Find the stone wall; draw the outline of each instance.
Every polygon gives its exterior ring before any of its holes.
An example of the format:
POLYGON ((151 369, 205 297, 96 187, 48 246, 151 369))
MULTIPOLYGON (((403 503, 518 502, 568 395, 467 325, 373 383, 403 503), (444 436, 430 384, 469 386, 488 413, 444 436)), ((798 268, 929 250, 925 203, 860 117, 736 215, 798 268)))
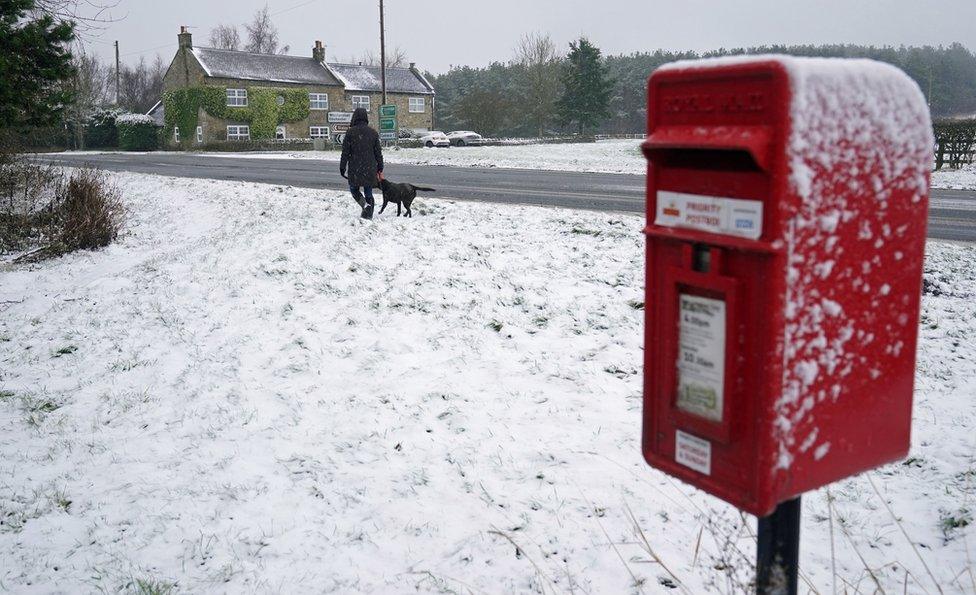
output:
MULTIPOLYGON (((392 93, 388 92, 387 97, 388 102, 397 106, 397 118, 400 128, 420 129, 429 130, 433 127, 433 96, 425 95, 392 93), (425 101, 423 113, 409 113, 409 97, 423 97, 425 101)), ((379 108, 382 102, 382 93, 374 92, 346 92, 344 100, 347 111, 352 109, 352 96, 366 95, 370 97, 370 123, 373 127, 378 128, 379 108)))

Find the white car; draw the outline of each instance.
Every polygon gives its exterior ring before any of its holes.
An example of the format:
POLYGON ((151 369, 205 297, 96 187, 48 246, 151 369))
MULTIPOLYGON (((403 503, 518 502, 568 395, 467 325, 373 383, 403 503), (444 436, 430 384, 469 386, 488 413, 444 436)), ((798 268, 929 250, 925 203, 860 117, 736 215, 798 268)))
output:
POLYGON ((429 147, 449 147, 451 143, 447 136, 442 131, 431 131, 424 135, 419 139, 424 146, 429 147))
POLYGON ((463 146, 481 146, 483 143, 483 138, 480 134, 470 131, 452 131, 447 134, 447 136, 452 145, 460 147, 463 146))

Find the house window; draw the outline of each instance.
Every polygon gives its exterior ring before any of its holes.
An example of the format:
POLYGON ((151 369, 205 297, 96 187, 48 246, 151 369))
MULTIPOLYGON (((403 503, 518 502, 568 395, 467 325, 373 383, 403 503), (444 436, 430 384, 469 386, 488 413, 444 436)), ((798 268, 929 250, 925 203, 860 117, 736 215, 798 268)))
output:
POLYGON ((408 109, 409 113, 425 113, 425 98, 421 97, 410 97, 409 102, 408 109))
POLYGON ((329 127, 325 126, 310 126, 310 138, 329 138, 329 127))
POLYGON ((248 105, 247 89, 226 89, 227 106, 243 107, 248 105))
POLYGON ((179 127, 174 127, 174 142, 179 143, 180 141, 180 132, 179 127))
POLYGON ((323 93, 309 93, 310 105, 310 109, 315 110, 329 110, 329 104, 328 95, 323 93))
POLYGON ((286 130, 284 126, 277 126, 275 134, 275 138, 279 140, 283 140, 286 139, 286 130))
POLYGON ((250 140, 250 135, 249 126, 243 125, 231 125, 227 127, 227 141, 238 140, 250 140))
POLYGON ((202 143, 203 141, 203 131, 202 126, 197 126, 196 131, 196 137, 197 143, 202 143))
POLYGON ((370 111, 370 96, 352 96, 351 98, 353 109, 363 107, 366 111, 370 111))

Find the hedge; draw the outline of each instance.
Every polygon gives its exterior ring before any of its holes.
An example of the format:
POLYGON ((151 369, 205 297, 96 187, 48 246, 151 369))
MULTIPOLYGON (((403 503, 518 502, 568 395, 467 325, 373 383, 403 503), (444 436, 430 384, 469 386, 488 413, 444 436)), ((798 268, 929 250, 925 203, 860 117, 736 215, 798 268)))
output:
POLYGON ((935 166, 937 170, 947 165, 951 168, 955 169, 973 161, 976 156, 976 119, 937 119, 933 124, 936 143, 935 160, 935 166))
POLYGON ((118 131, 119 148, 128 151, 150 151, 158 148, 159 134, 159 128, 155 121, 147 115, 131 114, 126 114, 116 118, 116 127, 118 131))
POLYGON ((118 146, 118 137, 116 125, 116 118, 123 114, 122 110, 115 108, 98 108, 87 121, 85 135, 86 133, 86 145, 91 148, 105 148, 118 146))
POLYGON ((261 88, 248 88, 248 105, 244 107, 226 106, 226 89, 221 87, 190 87, 164 93, 165 126, 166 134, 172 136, 173 128, 179 126, 182 138, 190 139, 198 124, 200 108, 213 117, 249 124, 252 138, 257 140, 274 138, 278 124, 299 121, 308 117, 310 108, 307 89, 261 88), (279 96, 284 97, 284 104, 279 106, 277 100, 279 96))

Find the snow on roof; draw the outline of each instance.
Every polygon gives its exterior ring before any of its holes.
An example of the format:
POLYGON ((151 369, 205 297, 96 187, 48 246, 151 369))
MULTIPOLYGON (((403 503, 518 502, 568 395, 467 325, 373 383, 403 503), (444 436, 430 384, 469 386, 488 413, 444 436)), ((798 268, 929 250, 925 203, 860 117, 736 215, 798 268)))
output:
POLYGON ((165 108, 161 99, 145 114, 151 117, 155 122, 158 126, 163 126, 165 122, 165 108))
MULTIPOLYGON (((347 91, 356 91, 377 92, 381 91, 381 75, 379 66, 374 66, 334 63, 328 65, 336 75, 344 84, 347 91)), ((433 89, 423 77, 409 68, 397 67, 386 67, 386 74, 387 91, 391 92, 425 94, 433 94, 433 89)))
POLYGON ((340 85, 339 81, 333 76, 327 66, 311 57, 307 57, 267 54, 197 47, 193 47, 191 51, 209 76, 213 77, 274 82, 299 83, 308 83, 326 85, 340 85))
MULTIPOLYGON (((347 91, 381 92, 380 67, 349 64, 329 64, 307 57, 266 54, 209 48, 193 47, 191 50, 209 77, 261 81, 344 86, 347 91)), ((409 68, 387 67, 386 72, 387 91, 398 93, 433 94, 433 89, 423 76, 409 68)))

